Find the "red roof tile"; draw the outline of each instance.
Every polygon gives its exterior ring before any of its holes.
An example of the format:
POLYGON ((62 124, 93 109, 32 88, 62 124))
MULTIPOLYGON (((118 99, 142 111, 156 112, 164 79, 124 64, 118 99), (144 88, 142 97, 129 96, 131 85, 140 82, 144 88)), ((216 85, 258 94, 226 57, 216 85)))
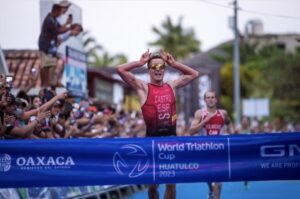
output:
POLYGON ((41 87, 41 78, 39 74, 41 67, 41 59, 40 52, 37 50, 4 50, 4 55, 8 69, 9 73, 14 76, 13 77, 13 84, 14 88, 26 87, 29 83, 29 79, 31 74, 31 68, 35 68, 37 72, 36 75, 38 75, 35 87, 41 87))

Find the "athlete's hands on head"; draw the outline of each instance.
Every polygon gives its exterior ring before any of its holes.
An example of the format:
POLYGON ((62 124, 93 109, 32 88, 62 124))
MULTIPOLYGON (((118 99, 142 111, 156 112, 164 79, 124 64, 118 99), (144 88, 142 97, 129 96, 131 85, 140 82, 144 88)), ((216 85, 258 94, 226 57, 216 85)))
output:
POLYGON ((142 66, 148 62, 151 57, 151 53, 150 53, 149 49, 144 53, 143 53, 139 61, 141 66, 142 66))
POLYGON ((170 66, 173 66, 175 63, 176 62, 173 56, 169 53, 164 51, 165 50, 160 50, 160 55, 165 62, 170 66))

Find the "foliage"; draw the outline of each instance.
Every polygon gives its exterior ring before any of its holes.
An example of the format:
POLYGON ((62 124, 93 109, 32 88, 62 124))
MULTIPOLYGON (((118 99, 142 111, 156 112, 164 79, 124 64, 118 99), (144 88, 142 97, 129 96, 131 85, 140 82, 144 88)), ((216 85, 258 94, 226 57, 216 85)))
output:
POLYGON ((124 54, 120 54, 112 55, 100 45, 97 42, 95 38, 91 37, 87 31, 84 34, 85 38, 83 42, 87 54, 89 67, 90 66, 95 67, 95 68, 108 67, 113 67, 119 65, 119 64, 127 62, 127 58, 124 54))
MULTIPOLYGON (((231 114, 233 111, 233 95, 234 97, 233 88, 233 83, 234 85, 233 78, 233 64, 232 62, 228 62, 222 67, 220 72, 221 80, 221 86, 220 84, 221 90, 221 101, 222 107, 229 111, 231 114)), ((252 87, 251 84, 253 84, 254 76, 256 71, 252 71, 241 65, 240 70, 240 79, 241 79, 240 83, 241 87, 241 91, 240 92, 242 97, 246 97, 248 92, 249 93, 252 87)))
POLYGON ((122 63, 126 63, 127 62, 127 58, 125 55, 121 54, 111 55, 106 51, 105 50, 99 53, 93 52, 92 56, 94 57, 94 60, 91 64, 90 62, 90 66, 95 67, 114 67, 122 63))
POLYGON ((180 17, 178 22, 177 24, 173 24, 170 17, 168 15, 167 20, 162 23, 162 29, 160 29, 156 27, 152 27, 152 31, 156 34, 158 35, 158 39, 155 41, 149 43, 150 46, 156 46, 163 49, 168 52, 169 52, 175 56, 176 58, 181 59, 188 57, 190 54, 195 53, 200 51, 200 41, 195 38, 195 33, 193 29, 185 29, 182 27, 182 23, 183 17, 180 17))
MULTIPOLYGON (((250 44, 246 43, 242 43, 240 47, 240 63, 241 99, 246 98, 266 98, 270 99, 271 105, 271 117, 269 118, 283 117, 287 120, 294 121, 300 117, 300 78, 300 49, 296 49, 294 53, 289 53, 280 48, 276 45, 259 45, 259 43, 250 44)), ((230 111, 233 110, 233 63, 233 47, 230 43, 220 47, 223 51, 227 53, 228 57, 213 56, 216 60, 220 61, 224 64, 221 70, 221 102, 222 106, 230 111)))

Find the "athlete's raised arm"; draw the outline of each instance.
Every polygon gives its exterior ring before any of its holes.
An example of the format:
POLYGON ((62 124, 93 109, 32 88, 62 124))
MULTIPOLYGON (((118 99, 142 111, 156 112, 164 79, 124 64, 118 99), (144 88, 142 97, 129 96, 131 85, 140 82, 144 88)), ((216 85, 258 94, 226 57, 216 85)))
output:
POLYGON ((175 60, 173 56, 169 53, 166 52, 162 50, 161 49, 160 54, 161 56, 164 60, 169 66, 178 70, 182 73, 178 78, 174 80, 169 82, 172 87, 175 88, 181 87, 186 85, 199 76, 199 72, 190 67, 175 60))
POLYGON ((119 65, 117 68, 117 71, 123 80, 133 88, 136 90, 143 89, 146 85, 147 84, 143 81, 135 77, 133 73, 130 71, 136 68, 141 67, 147 63, 150 58, 151 54, 148 49, 145 53, 143 53, 140 59, 140 60, 127 63, 119 65))

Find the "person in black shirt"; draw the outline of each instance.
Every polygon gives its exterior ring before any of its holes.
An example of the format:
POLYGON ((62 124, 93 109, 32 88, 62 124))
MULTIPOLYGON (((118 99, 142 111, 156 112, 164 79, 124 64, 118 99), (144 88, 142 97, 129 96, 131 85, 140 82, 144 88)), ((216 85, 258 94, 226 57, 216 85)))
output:
POLYGON ((66 23, 62 25, 57 20, 66 10, 69 6, 66 8, 59 4, 54 4, 51 11, 45 18, 42 24, 41 32, 39 36, 38 43, 39 49, 42 53, 42 57, 43 65, 46 66, 56 65, 56 67, 51 69, 53 72, 50 71, 48 75, 53 75, 53 80, 51 84, 57 85, 61 76, 61 74, 64 68, 64 62, 62 58, 57 54, 57 48, 59 44, 58 37, 60 35, 67 32, 71 29, 72 17, 68 17, 66 23))
POLYGON ((41 32, 39 38, 38 45, 39 43, 39 50, 49 55, 49 54, 53 56, 57 56, 56 51, 57 43, 57 39, 58 35, 66 32, 71 29, 72 18, 68 18, 65 24, 61 26, 57 20, 57 18, 63 14, 63 7, 62 7, 58 4, 54 4, 51 11, 45 18, 42 25, 41 32))

